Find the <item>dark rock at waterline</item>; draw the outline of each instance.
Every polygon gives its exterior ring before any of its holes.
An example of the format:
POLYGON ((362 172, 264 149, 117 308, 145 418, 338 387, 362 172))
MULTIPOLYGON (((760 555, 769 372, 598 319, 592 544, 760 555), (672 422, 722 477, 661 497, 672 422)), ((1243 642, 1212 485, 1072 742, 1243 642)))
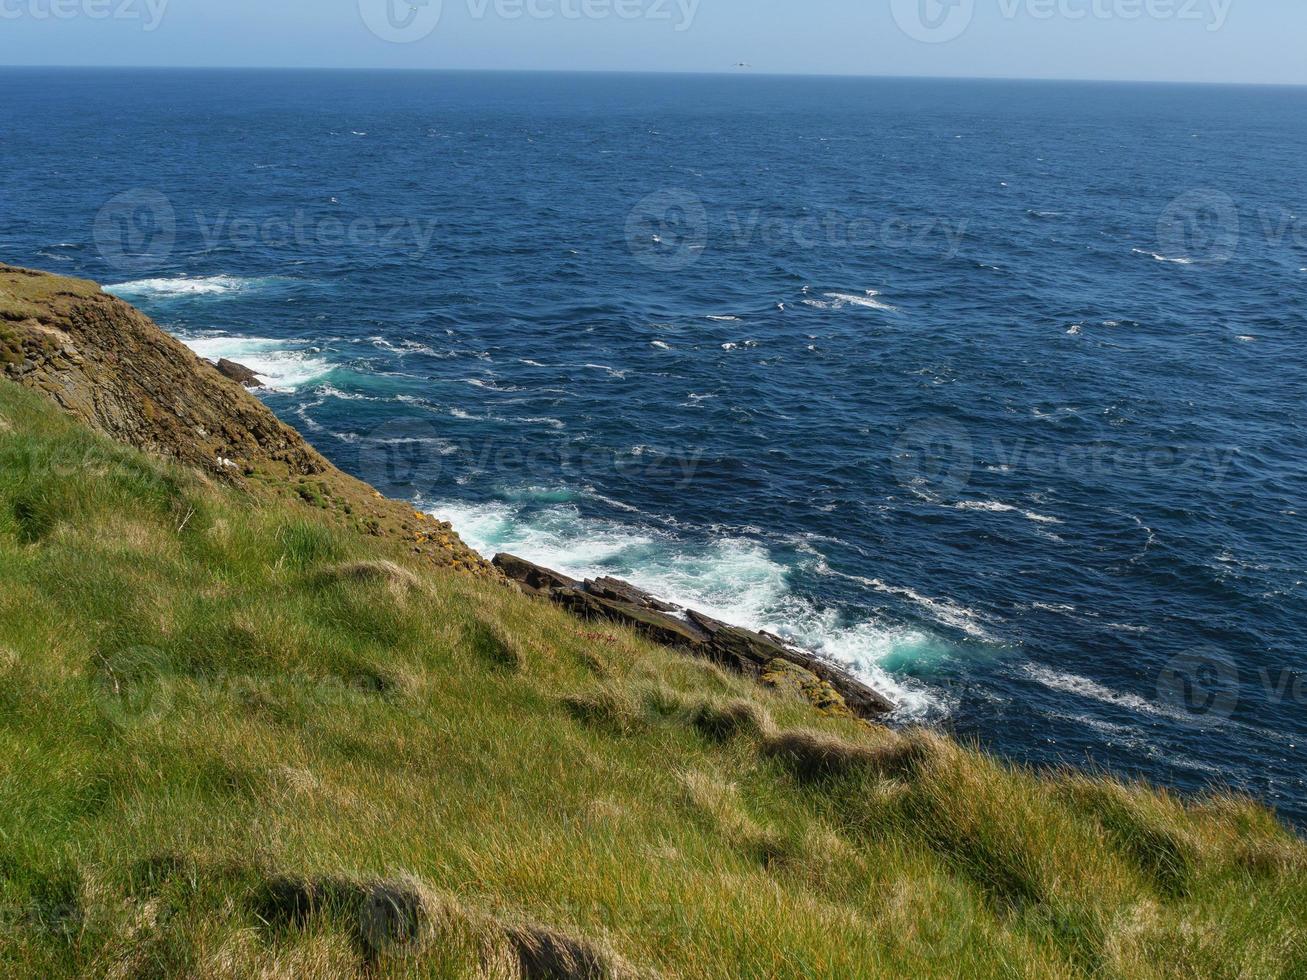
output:
POLYGON ((603 620, 631 627, 654 641, 704 657, 783 691, 792 691, 808 698, 822 713, 876 718, 894 711, 894 702, 843 670, 810 653, 794 649, 777 636, 726 624, 693 610, 683 610, 621 580, 605 578, 580 582, 512 555, 500 554, 492 562, 506 577, 522 586, 525 591, 549 599, 584 620, 603 620))
POLYGON ((252 369, 233 361, 224 358, 218 360, 214 365, 219 372, 229 379, 237 382, 248 388, 264 387, 263 383, 252 369))
POLYGON ((691 624, 675 616, 644 607, 605 598, 581 589, 560 589, 550 593, 549 598, 581 618, 593 620, 602 619, 634 628, 656 642, 669 646, 695 649, 706 646, 708 637, 691 624))
POLYGON ((517 583, 527 591, 540 594, 547 594, 554 589, 580 589, 582 583, 561 574, 507 554, 500 554, 494 558, 493 564, 501 570, 507 578, 517 583))
POLYGON ((585 584, 587 591, 602 598, 618 602, 622 602, 662 612, 673 612, 678 610, 677 606, 660 600, 648 593, 620 580, 608 577, 588 581, 585 584))

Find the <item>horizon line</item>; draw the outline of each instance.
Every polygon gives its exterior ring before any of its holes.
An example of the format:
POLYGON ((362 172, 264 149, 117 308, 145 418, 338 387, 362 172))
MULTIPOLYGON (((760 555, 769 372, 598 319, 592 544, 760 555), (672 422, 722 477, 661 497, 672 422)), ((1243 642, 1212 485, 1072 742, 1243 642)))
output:
POLYGON ((799 72, 740 70, 663 70, 645 69, 409 67, 346 65, 129 65, 77 64, 0 64, 0 70, 189 71, 381 72, 410 73, 609 75, 753 78, 785 78, 1002 82, 1266 88, 1307 88, 1307 82, 1236 81, 1036 76, 900 74, 799 72))

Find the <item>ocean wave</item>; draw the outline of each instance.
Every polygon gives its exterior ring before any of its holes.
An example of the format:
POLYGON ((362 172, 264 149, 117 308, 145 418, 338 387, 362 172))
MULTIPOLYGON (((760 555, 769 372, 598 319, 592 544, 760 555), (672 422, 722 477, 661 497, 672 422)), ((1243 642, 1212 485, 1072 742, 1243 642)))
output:
POLYGON ((831 310, 837 310, 849 306, 895 312, 896 308, 880 301, 875 298, 880 292, 873 290, 866 290, 863 295, 841 292, 829 292, 823 294, 824 299, 820 300, 808 298, 801 301, 807 306, 818 309, 831 310))
POLYGON ((250 290, 280 281, 275 277, 246 278, 224 275, 205 277, 150 278, 103 286, 103 291, 122 298, 202 296, 221 296, 250 290))
POLYGON ((329 375, 334 366, 314 349, 306 349, 291 341, 267 338, 216 335, 212 336, 179 336, 180 340, 200 357, 213 361, 226 358, 250 368, 271 389, 282 392, 292 392, 329 375))
POLYGON ((742 537, 722 537, 696 544, 674 538, 660 530, 581 515, 575 506, 548 495, 540 498, 529 488, 509 501, 477 504, 456 501, 422 505, 432 514, 451 523, 471 548, 488 557, 505 551, 579 578, 615 575, 678 605, 695 608, 723 621, 771 632, 844 665, 895 699, 904 718, 923 718, 943 710, 940 699, 915 681, 891 676, 880 664, 887 659, 912 660, 912 650, 939 642, 918 631, 871 621, 851 621, 835 609, 821 608, 791 590, 788 580, 791 569, 774 558, 764 544, 742 537))
POLYGON ((1028 520, 1038 523, 1049 524, 1060 524, 1064 522, 1057 518, 1041 514, 997 501, 961 501, 952 505, 954 509, 963 510, 1002 513, 1016 513, 1028 520))
POLYGON ((1169 257, 1143 249, 1135 248, 1131 251, 1136 254, 1149 256, 1159 262, 1188 266, 1194 264, 1194 260, 1186 257, 1169 257))
POLYGON ((909 587, 887 584, 879 579, 835 573, 841 576, 860 583, 876 591, 906 599, 940 625, 951 627, 981 642, 998 643, 997 638, 982 624, 990 618, 950 600, 926 596, 909 587))
POLYGON ((1191 716, 1135 694, 1115 691, 1089 678, 1071 673, 1058 671, 1028 662, 1023 669, 1032 679, 1052 690, 1096 701, 1137 713, 1189 722, 1194 721, 1191 716))
POLYGON ((411 354, 420 354, 439 357, 448 357, 448 354, 443 355, 426 345, 412 340, 401 340, 397 342, 393 342, 382 336, 372 336, 367 339, 374 347, 400 357, 411 354))

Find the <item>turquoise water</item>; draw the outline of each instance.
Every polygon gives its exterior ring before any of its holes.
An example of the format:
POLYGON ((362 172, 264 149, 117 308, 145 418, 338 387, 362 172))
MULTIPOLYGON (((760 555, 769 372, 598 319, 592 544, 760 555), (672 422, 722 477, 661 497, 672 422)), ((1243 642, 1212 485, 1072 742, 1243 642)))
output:
POLYGON ((0 258, 106 281, 207 357, 231 356, 265 375, 265 401, 343 467, 450 520, 481 551, 510 550, 576 574, 607 571, 738 622, 770 628, 859 669, 902 702, 901 719, 937 722, 1031 763, 1092 763, 1188 789, 1224 782, 1254 791, 1299 821, 1307 817, 1303 779, 1307 449, 1304 433, 1307 206, 1307 92, 1296 90, 943 81, 405 73, 38 71, 0 71, 0 258))

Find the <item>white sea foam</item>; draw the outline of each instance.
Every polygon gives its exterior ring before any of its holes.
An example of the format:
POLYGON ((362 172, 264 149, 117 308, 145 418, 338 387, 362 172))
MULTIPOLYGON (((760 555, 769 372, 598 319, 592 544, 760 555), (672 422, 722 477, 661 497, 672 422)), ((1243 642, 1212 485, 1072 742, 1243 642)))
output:
POLYGON ((840 292, 832 292, 824 293, 825 300, 804 299, 803 303, 808 306, 819 309, 837 310, 849 306, 887 311, 895 311, 896 308, 880 301, 875 298, 880 293, 874 290, 867 290, 863 295, 840 292))
POLYGON ((1183 257, 1169 257, 1143 249, 1135 248, 1131 250, 1134 254, 1147 255, 1159 262, 1182 265, 1190 265, 1194 264, 1194 259, 1183 257))
POLYGON ((227 358, 250 368, 270 388, 277 391, 290 392, 327 376, 334 366, 318 352, 295 341, 266 338, 223 335, 179 337, 179 339, 199 356, 212 361, 227 358))
POLYGON ((205 277, 150 278, 103 286, 103 291, 122 298, 202 296, 221 296, 256 289, 277 281, 273 277, 247 278, 223 275, 205 277))
POLYGON ((1161 704, 1131 693, 1115 691, 1089 678, 1070 673, 1058 671, 1033 663, 1028 663, 1024 665, 1025 672, 1039 683, 1050 689, 1111 705, 1137 713, 1174 719, 1188 722, 1194 719, 1190 716, 1161 704))
POLYGON ((617 575, 672 602, 697 609, 726 622, 769 631, 848 666, 895 699, 905 717, 922 717, 939 710, 939 701, 915 683, 891 677, 879 663, 908 649, 939 642, 924 634, 871 621, 850 622, 833 609, 820 609, 790 589, 787 569, 760 542, 728 535, 696 546, 653 529, 582 516, 573 504, 540 497, 529 489, 508 502, 481 504, 447 502, 426 507, 432 514, 453 524, 465 541, 484 556, 506 551, 578 578, 617 575))
POLYGON ((584 368, 594 370, 600 370, 605 372, 611 376, 620 379, 624 379, 628 373, 627 370, 619 370, 607 365, 588 363, 583 365, 584 368))
POLYGON ((566 428, 566 423, 559 419, 551 417, 527 417, 513 420, 522 424, 537 425, 545 425, 556 429, 561 430, 566 428))
POLYGON ((651 342, 651 346, 657 349, 664 350, 672 350, 671 346, 662 340, 655 340, 651 342))
POLYGON ((1016 513, 1030 521, 1046 524, 1063 524, 1061 520, 1057 518, 1022 509, 1015 506, 995 501, 962 501, 952 505, 953 509, 1000 513, 1016 513))
POLYGON ((706 318, 712 321, 723 322, 737 322, 741 318, 731 315, 710 315, 706 318))
POLYGON ((379 349, 400 356, 417 353, 433 356, 449 356, 440 354, 430 347, 415 341, 407 340, 401 340, 397 342, 393 342, 382 336, 368 337, 369 342, 379 349))

